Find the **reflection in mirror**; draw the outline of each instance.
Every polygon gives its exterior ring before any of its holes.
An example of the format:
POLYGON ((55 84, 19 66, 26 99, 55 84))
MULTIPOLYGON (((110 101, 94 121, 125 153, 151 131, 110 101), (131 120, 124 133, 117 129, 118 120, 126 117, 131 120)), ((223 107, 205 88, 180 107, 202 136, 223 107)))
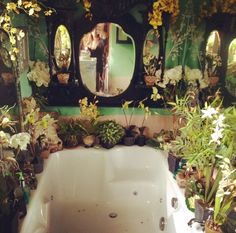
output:
POLYGON ((98 23, 93 29, 93 30, 84 35, 80 43, 80 53, 79 64, 81 76, 84 85, 93 93, 99 96, 115 96, 125 91, 128 87, 131 81, 133 75, 135 64, 135 49, 133 39, 129 35, 124 32, 120 26, 113 23, 98 23))
POLYGON ((206 52, 205 69, 207 73, 209 78, 209 82, 210 82, 212 86, 214 86, 218 83, 219 79, 221 63, 220 50, 221 43, 220 38, 218 31, 217 32, 216 30, 211 32, 208 38, 206 48, 206 52))
POLYGON ((220 37, 218 31, 214 30, 216 31, 212 31, 209 36, 207 42, 206 49, 206 53, 209 54, 219 54, 220 50, 220 37))
POLYGON ((229 92, 232 96, 236 97, 236 37, 230 44, 228 52, 228 55, 227 70, 225 82, 226 82, 226 87, 229 92))
POLYGON ((159 48, 160 50, 159 41, 159 32, 157 30, 151 29, 147 34, 145 40, 143 50, 143 60, 148 59, 148 57, 156 57, 158 60, 159 54, 159 48))
POLYGON ((71 60, 71 41, 69 33, 67 29, 64 25, 60 25, 57 29, 55 36, 54 43, 54 53, 56 64, 58 68, 66 70, 69 68, 71 60))
POLYGON ((0 105, 9 104, 14 104, 16 101, 15 77, 13 70, 12 63, 9 53, 10 45, 11 47, 8 35, 4 32, 0 30, 0 105))

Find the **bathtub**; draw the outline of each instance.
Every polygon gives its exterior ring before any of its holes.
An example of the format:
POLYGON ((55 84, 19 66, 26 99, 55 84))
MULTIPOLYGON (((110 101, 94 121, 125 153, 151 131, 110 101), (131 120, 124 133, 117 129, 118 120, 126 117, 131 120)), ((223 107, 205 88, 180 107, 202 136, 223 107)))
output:
POLYGON ((45 168, 39 180, 37 190, 33 196, 28 207, 28 212, 24 220, 20 233, 138 233, 157 233, 161 232, 172 233, 189 233, 193 230, 186 223, 194 216, 185 207, 183 196, 167 168, 167 157, 163 152, 147 147, 139 147, 135 146, 129 147, 117 146, 112 149, 78 148, 71 150, 65 150, 51 154, 49 158, 46 162, 45 168), (173 205, 173 198, 178 201, 173 205))

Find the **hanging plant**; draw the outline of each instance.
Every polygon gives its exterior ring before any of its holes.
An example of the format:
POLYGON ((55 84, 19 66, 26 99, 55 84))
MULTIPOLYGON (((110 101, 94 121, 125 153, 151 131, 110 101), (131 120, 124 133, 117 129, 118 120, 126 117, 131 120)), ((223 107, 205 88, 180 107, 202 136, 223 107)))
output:
POLYGON ((172 19, 174 19, 179 13, 179 0, 155 0, 152 5, 152 9, 148 14, 148 20, 150 25, 155 29, 157 29, 158 26, 162 26, 163 22, 163 13, 167 13, 172 15, 172 19))

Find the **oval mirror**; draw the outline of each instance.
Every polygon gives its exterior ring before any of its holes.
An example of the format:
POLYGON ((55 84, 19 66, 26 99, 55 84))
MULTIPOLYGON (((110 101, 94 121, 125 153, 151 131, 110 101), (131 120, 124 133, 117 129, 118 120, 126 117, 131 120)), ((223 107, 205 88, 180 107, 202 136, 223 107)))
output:
POLYGON ((80 42, 79 51, 80 56, 79 61, 80 72, 83 84, 94 94, 100 96, 106 96, 106 97, 119 95, 127 89, 132 79, 135 65, 135 48, 133 39, 129 35, 125 33, 119 25, 112 23, 99 23, 89 32, 83 36, 80 42))
POLYGON ((150 65, 151 60, 155 60, 157 61, 159 57, 160 51, 159 36, 160 36, 158 31, 153 29, 151 29, 147 34, 145 40, 143 50, 143 62, 146 74, 147 72, 148 74, 148 70, 147 70, 151 64, 150 65))
POLYGON ((54 40, 54 55, 57 67, 60 69, 65 69, 66 71, 69 67, 71 62, 71 40, 70 35, 67 29, 64 25, 61 25, 57 28, 54 40))
POLYGON ((205 69, 207 72, 208 76, 210 80, 211 85, 215 85, 218 83, 220 72, 221 63, 220 50, 221 44, 220 37, 218 31, 215 30, 211 32, 208 38, 206 46, 206 52, 205 69))
POLYGON ((232 96, 236 97, 236 37, 230 44, 228 51, 228 56, 227 69, 225 81, 226 85, 226 87, 229 92, 232 96))

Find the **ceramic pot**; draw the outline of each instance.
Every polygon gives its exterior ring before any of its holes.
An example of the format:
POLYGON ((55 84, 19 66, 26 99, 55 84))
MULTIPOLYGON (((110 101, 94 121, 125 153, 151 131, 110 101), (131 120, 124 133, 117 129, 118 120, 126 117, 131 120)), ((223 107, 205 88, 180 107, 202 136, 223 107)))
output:
POLYGON ((109 143, 105 143, 101 142, 102 147, 107 148, 105 149, 110 149, 114 147, 116 145, 109 143))
POLYGON ((170 153, 168 155, 168 163, 169 171, 173 173, 174 174, 175 174, 179 167, 179 166, 181 159, 180 157, 176 157, 174 154, 170 153))
POLYGON ((208 207, 208 206, 205 205, 202 200, 198 199, 195 199, 195 218, 196 222, 201 222, 199 223, 206 221, 210 215, 211 213, 211 212, 208 207))
POLYGON ((32 162, 34 169, 35 174, 38 174, 42 172, 44 167, 44 162, 43 160, 40 156, 36 155, 32 162))
POLYGON ((62 84, 68 84, 68 82, 70 75, 69 73, 59 73, 61 74, 57 74, 58 82, 62 84))
POLYGON ((82 139, 85 146, 86 147, 88 148, 93 146, 95 142, 96 138, 95 139, 95 135, 86 135, 88 136, 84 136, 83 139, 82 139))
POLYGON ((139 135, 136 140, 136 144, 139 146, 144 146, 146 143, 146 137, 143 135, 139 135))
POLYGON ((123 140, 124 145, 129 146, 131 146, 135 144, 135 137, 133 136, 125 136, 123 140))

